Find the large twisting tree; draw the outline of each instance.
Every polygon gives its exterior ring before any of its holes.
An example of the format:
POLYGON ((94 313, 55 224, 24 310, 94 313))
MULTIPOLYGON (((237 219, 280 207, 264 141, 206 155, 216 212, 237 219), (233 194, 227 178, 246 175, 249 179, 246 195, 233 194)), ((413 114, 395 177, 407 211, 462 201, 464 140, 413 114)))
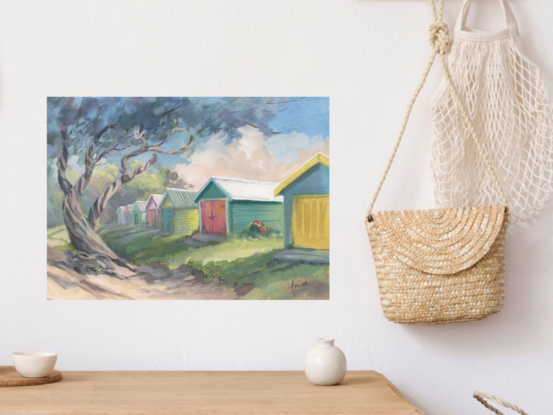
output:
POLYGON ((57 154, 57 175, 59 185, 65 195, 62 206, 63 217, 71 241, 76 250, 119 263, 124 263, 105 243, 97 232, 100 217, 112 197, 128 183, 145 172, 156 163, 158 155, 175 155, 191 151, 194 143, 215 133, 224 133, 228 140, 240 139, 239 127, 248 125, 258 128, 266 135, 279 134, 269 127, 269 122, 275 111, 282 111, 284 103, 268 98, 229 98, 213 99, 197 98, 48 98, 48 154, 57 154), (83 197, 97 164, 110 163, 119 165, 119 174, 97 198, 92 207, 87 212, 83 207, 83 197), (80 177, 72 182, 68 177, 68 164, 71 157, 82 166, 80 177), (133 169, 128 166, 132 160, 142 161, 142 165, 133 169))

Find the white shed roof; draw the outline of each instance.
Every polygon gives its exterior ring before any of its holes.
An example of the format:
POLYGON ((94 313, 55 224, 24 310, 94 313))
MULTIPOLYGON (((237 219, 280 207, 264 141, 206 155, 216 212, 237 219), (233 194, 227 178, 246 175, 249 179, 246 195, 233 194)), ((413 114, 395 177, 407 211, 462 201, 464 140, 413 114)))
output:
POLYGON ((274 191, 279 182, 266 182, 246 180, 225 178, 223 177, 211 177, 201 189, 196 197, 195 202, 199 199, 203 191, 210 183, 214 183, 222 192, 226 194, 229 200, 246 200, 261 201, 282 202, 284 197, 280 196, 274 197, 274 191))

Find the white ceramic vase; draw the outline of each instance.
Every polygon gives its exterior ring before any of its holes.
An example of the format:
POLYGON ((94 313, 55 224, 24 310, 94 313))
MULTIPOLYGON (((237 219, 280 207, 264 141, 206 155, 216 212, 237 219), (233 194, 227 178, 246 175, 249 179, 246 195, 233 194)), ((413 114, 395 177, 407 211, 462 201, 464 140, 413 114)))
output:
POLYGON ((345 355, 338 347, 334 346, 334 339, 321 339, 320 337, 314 347, 310 349, 306 356, 305 363, 305 373, 308 379, 316 385, 327 386, 339 384, 343 379, 347 370, 347 365, 345 355))

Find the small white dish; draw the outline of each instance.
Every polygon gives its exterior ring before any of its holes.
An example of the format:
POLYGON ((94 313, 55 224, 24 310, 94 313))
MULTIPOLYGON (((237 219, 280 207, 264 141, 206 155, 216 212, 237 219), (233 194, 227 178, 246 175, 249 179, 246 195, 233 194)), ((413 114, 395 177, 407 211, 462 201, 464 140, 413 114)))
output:
POLYGON ((57 355, 53 353, 43 352, 13 352, 12 357, 15 368, 22 376, 30 378, 38 378, 47 376, 53 369, 57 360, 57 355))

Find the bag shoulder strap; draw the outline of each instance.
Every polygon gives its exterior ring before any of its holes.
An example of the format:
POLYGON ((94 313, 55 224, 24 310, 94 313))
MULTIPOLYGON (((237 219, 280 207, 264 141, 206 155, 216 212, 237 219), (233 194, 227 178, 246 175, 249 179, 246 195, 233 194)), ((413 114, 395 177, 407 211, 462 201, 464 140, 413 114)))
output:
MULTIPOLYGON (((519 40, 519 34, 517 22, 514 14, 507 0, 498 0, 501 6, 504 14, 506 24, 510 34, 517 43, 519 40)), ((453 39, 457 39, 459 34, 465 27, 469 12, 472 4, 472 0, 464 0, 458 18, 457 18, 454 30, 453 39)))
POLYGON ((423 73, 422 78, 408 104, 406 112, 401 125, 400 131, 389 159, 379 183, 367 210, 366 217, 369 222, 373 220, 371 215, 374 205, 393 162, 406 128, 412 109, 417 98, 425 83, 436 56, 440 55, 441 64, 444 77, 454 99, 455 103, 461 114, 464 122, 477 149, 493 182, 499 193, 503 205, 507 208, 507 201, 504 192, 477 136, 474 127, 465 107, 453 83, 446 61, 445 57, 451 48, 451 42, 448 27, 442 20, 443 10, 443 0, 438 0, 436 5, 435 0, 429 0, 433 15, 434 21, 429 28, 430 32, 430 41, 433 51, 423 73))
POLYGON ((499 410, 489 404, 486 399, 493 401, 522 415, 529 415, 520 408, 514 405, 500 399, 492 395, 487 394, 475 391, 472 396, 481 403, 487 408, 493 412, 498 415, 504 415, 499 410))

